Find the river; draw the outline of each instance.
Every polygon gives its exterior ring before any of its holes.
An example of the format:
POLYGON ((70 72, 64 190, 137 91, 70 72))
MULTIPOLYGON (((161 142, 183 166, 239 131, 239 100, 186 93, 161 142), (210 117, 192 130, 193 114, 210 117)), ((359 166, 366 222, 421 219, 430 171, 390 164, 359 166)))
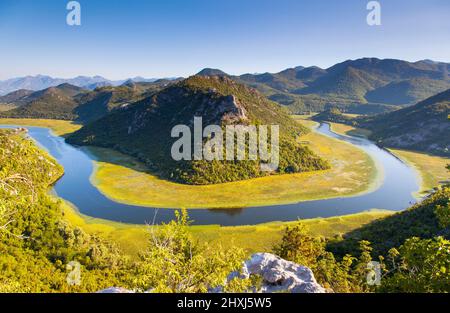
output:
MULTIPOLYGON (((390 153, 364 138, 340 135, 331 131, 329 124, 321 124, 315 131, 327 136, 348 142, 362 149, 371 156, 383 171, 383 179, 379 187, 375 190, 365 194, 349 197, 300 202, 295 204, 233 209, 199 209, 189 210, 189 215, 195 225, 219 224, 224 226, 249 225, 275 221, 291 221, 299 219, 338 216, 356 213, 375 208, 396 211, 403 210, 416 201, 412 194, 419 190, 419 180, 416 171, 390 153)), ((168 222, 174 218, 174 209, 159 209, 123 204, 110 199, 102 194, 90 181, 94 168, 93 158, 81 149, 67 144, 62 137, 56 136, 47 128, 27 127, 29 131, 29 136, 35 140, 39 146, 48 151, 65 169, 65 174, 53 187, 57 195, 75 205, 79 212, 87 216, 120 222, 137 224, 156 223, 168 222)), ((0 127, 13 127, 4 125, 0 127)))

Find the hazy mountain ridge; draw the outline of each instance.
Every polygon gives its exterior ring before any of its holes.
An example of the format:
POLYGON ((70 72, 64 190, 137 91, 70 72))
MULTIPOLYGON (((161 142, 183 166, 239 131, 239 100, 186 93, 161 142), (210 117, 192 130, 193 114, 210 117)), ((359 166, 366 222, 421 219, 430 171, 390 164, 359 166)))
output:
MULTIPOLYGON (((319 112, 334 106, 345 112, 365 114, 386 112, 395 110, 402 106, 411 105, 450 88, 450 64, 446 63, 427 60, 413 62, 391 59, 362 58, 355 60, 348 60, 325 69, 314 66, 289 68, 277 73, 247 74, 236 76, 230 75, 219 69, 207 68, 200 71, 197 75, 204 76, 226 76, 256 89, 272 100, 288 108, 294 113, 301 113, 311 111, 319 112)), ((0 94, 20 89, 38 90, 66 83, 91 90, 104 87, 119 86, 132 82, 154 82, 158 80, 139 77, 126 80, 116 81, 111 81, 100 76, 89 77, 81 76, 71 79, 52 78, 48 76, 38 75, 0 81, 0 94)))
POLYGON ((141 77, 136 77, 123 80, 110 80, 100 76, 95 76, 91 77, 85 76, 80 76, 73 78, 55 78, 44 75, 38 75, 34 76, 28 76, 9 79, 0 81, 0 95, 4 95, 20 89, 25 89, 35 91, 46 89, 50 87, 55 87, 64 83, 67 83, 75 86, 93 90, 98 87, 111 86, 118 86, 130 79, 135 82, 153 82, 159 79, 155 78, 151 78, 149 79, 141 77))
MULTIPOLYGON (((1 117, 26 118, 44 118, 53 119, 76 120, 83 123, 87 123, 99 118, 107 114, 116 108, 127 105, 142 99, 174 82, 169 80, 158 80, 154 82, 137 82, 130 81, 123 85, 115 87, 111 86, 101 87, 97 88, 92 91, 85 89, 66 83, 39 91, 33 92, 22 98, 18 101, 13 102, 13 109, 5 112, 0 113, 1 117)), ((17 92, 4 96, 12 99, 17 92)))

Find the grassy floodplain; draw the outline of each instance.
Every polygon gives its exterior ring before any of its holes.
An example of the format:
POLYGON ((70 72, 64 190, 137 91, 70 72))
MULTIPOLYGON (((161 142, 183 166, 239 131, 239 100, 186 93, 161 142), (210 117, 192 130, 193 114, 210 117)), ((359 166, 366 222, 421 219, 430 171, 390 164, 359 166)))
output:
MULTIPOLYGON (((426 194, 435 187, 450 181, 450 173, 445 170, 445 166, 450 163, 450 158, 431 155, 426 153, 406 150, 394 149, 388 149, 391 152, 414 168, 419 174, 420 180, 421 178, 420 191, 415 196, 419 198, 426 194)), ((332 130, 343 135, 355 135, 366 136, 370 135, 370 131, 342 124, 332 123, 331 122, 332 130)))
MULTIPOLYGON (((217 225, 190 226, 191 233, 201 242, 205 242, 221 246, 225 248, 235 246, 245 249, 249 254, 262 251, 270 251, 274 244, 278 242, 281 238, 283 230, 286 226, 296 222, 273 222, 263 224, 247 226, 230 226, 224 227, 217 225)), ((96 235, 114 242, 123 252, 132 257, 135 257, 147 247, 149 243, 149 239, 148 235, 150 227, 158 227, 156 226, 150 226, 126 224, 88 217, 80 214, 70 205, 65 202, 60 202, 64 210, 65 218, 74 226, 80 227, 89 234, 96 235)), ((369 211, 345 216, 327 218, 305 219, 303 221, 308 227, 311 234, 318 237, 332 238, 337 235, 341 235, 377 219, 391 215, 393 212, 378 210, 369 211)))
MULTIPOLYGON (((307 145, 317 154, 330 161, 333 166, 330 170, 296 174, 271 176, 236 182, 204 186, 196 186, 179 184, 163 180, 147 172, 144 166, 133 158, 111 150, 91 147, 87 149, 96 159, 96 170, 92 178, 93 184, 104 194, 114 200, 129 204, 165 208, 232 208, 293 203, 305 200, 312 200, 355 195, 365 192, 376 186, 377 182, 376 166, 371 158, 363 151, 349 144, 317 133, 312 132, 298 139, 303 143, 307 145)), ((303 124, 312 128, 316 126, 315 122, 304 120, 299 120, 303 124)))
POLYGON ((83 126, 72 121, 61 120, 41 119, 24 119, 4 118, 0 118, 0 125, 16 125, 34 127, 43 127, 51 129, 55 135, 61 136, 65 136, 81 128, 83 126))
POLYGON ((389 149, 389 150, 411 166, 415 168, 420 173, 421 183, 421 189, 418 195, 419 197, 427 193, 435 187, 450 181, 450 173, 445 170, 445 166, 450 163, 450 158, 440 157, 418 152, 394 149, 389 149))

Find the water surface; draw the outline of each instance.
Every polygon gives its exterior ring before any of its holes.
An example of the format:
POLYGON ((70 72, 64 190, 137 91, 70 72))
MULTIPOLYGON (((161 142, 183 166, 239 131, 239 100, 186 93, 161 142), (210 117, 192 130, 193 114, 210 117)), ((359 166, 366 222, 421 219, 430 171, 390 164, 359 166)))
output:
MULTIPOLYGON (((321 124, 316 131, 331 137, 346 141, 362 149, 370 155, 384 171, 383 180, 377 189, 369 193, 352 197, 337 198, 322 200, 306 201, 288 205, 280 205, 234 209, 189 210, 189 216, 194 220, 194 224, 218 224, 226 226, 237 225, 248 225, 276 221, 289 221, 306 218, 329 217, 356 213, 375 208, 388 210, 399 211, 408 207, 416 201, 411 194, 419 190, 418 177, 414 170, 390 153, 364 138, 339 135, 331 131, 328 124, 321 124)), ((49 152, 65 169, 65 174, 53 187, 58 196, 74 204, 82 214, 92 217, 127 223, 139 224, 168 222, 174 218, 174 209, 159 209, 123 204, 110 199, 105 196, 89 181, 94 169, 94 164, 92 158, 80 148, 67 144, 62 137, 55 136, 48 128, 28 127, 29 135, 43 148, 49 152)), ((0 126, 10 128, 11 126, 0 126)))

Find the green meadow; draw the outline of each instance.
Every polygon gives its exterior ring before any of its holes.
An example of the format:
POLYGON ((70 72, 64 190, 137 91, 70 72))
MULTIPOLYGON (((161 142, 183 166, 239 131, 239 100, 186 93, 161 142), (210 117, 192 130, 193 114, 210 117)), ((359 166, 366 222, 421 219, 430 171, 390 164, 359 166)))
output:
MULTIPOLYGON (((421 152, 397 149, 390 149, 388 150, 414 168, 418 173, 421 183, 420 191, 415 196, 420 197, 430 192, 434 187, 450 182, 450 172, 445 171, 446 164, 450 164, 450 159, 421 152)), ((343 135, 350 135, 369 136, 370 131, 342 124, 332 123, 331 122, 332 130, 343 135)))

